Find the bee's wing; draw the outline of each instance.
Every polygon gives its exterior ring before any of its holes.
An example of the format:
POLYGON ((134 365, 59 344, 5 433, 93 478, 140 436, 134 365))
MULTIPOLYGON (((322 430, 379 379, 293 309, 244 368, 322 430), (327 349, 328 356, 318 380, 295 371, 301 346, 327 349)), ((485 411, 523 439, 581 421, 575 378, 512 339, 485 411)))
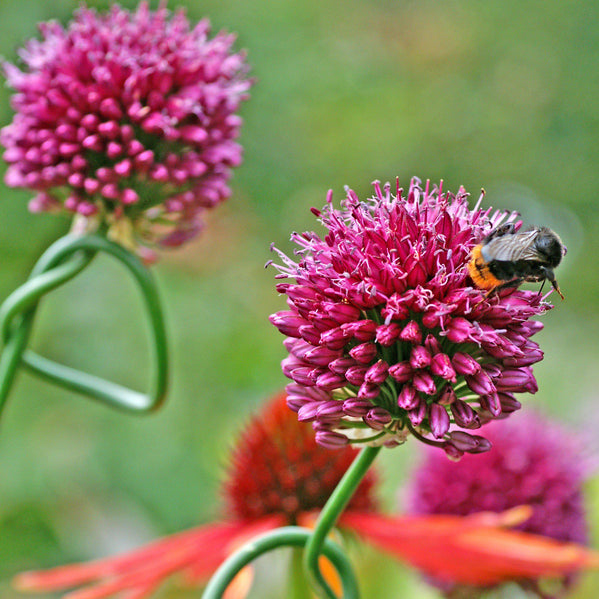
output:
POLYGON ((506 261, 529 260, 535 260, 539 257, 538 252, 534 246, 534 242, 538 234, 538 230, 528 230, 509 235, 500 236, 491 240, 486 246, 486 250, 491 260, 506 261))

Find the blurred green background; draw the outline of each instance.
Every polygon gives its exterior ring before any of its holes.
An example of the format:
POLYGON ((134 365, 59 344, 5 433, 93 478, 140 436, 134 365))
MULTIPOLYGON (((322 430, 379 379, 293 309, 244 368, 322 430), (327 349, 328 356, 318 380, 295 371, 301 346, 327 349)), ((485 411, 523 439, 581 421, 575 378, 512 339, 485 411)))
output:
MULTIPOLYGON (((215 28, 238 32, 237 48, 247 48, 256 83, 251 100, 243 106, 245 161, 233 178, 234 197, 210 215, 204 236, 183 250, 166 254, 155 268, 167 313, 173 364, 172 391, 164 409, 148 418, 127 416, 22 374, 14 389, 0 426, 0 597, 18 597, 7 582, 17 571, 106 555, 214 518, 219 512, 218 486, 229 447, 243 419, 264 399, 286 384, 278 363, 285 355, 279 333, 266 321, 269 314, 285 306, 274 290, 274 270, 264 270, 272 240, 286 250, 290 231, 315 227, 309 207, 323 205, 329 187, 340 200, 345 183, 366 196, 372 180, 443 179, 452 191, 462 184, 476 197, 483 186, 492 206, 521 210, 529 223, 550 225, 558 231, 570 251, 557 276, 567 300, 543 318, 547 328, 537 336, 546 357, 535 369, 541 392, 523 401, 570 423, 592 439, 599 424, 597 350, 599 314, 597 171, 599 155, 599 4, 593 0, 551 2, 512 0, 427 2, 334 0, 292 2, 259 0, 169 2, 169 7, 185 6, 193 21, 208 15, 215 28)), ((99 258, 89 270, 45 301, 36 323, 34 347, 48 356, 143 389, 146 380, 145 323, 140 322, 138 293, 118 265, 99 258)), ((69 227, 64 218, 27 213, 28 193, 3 187, 0 208, 0 300, 24 280, 39 254, 69 227)), ((0 54, 13 62, 22 43, 37 34, 35 23, 53 18, 67 22, 77 1, 0 0, 0 54)), ((414 573, 365 549, 355 554, 365 597, 436 597, 414 573)), ((382 456, 383 491, 389 506, 417 453, 414 442, 382 456)), ((599 546, 599 483, 589 482, 588 504, 595 548, 599 546)), ((587 599, 599 595, 599 575, 585 575, 574 596, 587 599)), ((10 122, 9 89, 0 88, 0 125, 10 122)), ((267 597, 264 583, 254 596, 267 597)), ((88 2, 103 9, 109 2, 88 2)))

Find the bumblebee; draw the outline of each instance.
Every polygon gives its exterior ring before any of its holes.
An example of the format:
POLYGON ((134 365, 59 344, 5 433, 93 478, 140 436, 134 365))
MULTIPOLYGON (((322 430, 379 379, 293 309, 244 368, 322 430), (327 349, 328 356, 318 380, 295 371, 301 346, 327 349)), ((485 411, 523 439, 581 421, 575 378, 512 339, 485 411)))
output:
POLYGON ((509 223, 496 228, 478 245, 473 248, 468 266, 470 276, 477 287, 488 291, 488 294, 499 289, 518 286, 525 281, 536 282, 548 280, 563 300, 564 298, 556 281, 553 269, 558 266, 566 252, 566 248, 557 234, 547 227, 532 227, 522 231, 516 231, 515 224, 509 223))

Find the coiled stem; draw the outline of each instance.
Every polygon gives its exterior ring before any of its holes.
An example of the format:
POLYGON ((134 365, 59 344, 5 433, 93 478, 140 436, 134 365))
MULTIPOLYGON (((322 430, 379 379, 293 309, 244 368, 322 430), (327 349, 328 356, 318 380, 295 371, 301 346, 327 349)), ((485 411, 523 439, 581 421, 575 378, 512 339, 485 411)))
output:
POLYGON ((313 590, 324 599, 359 599, 359 592, 355 576, 348 559, 343 551, 327 537, 356 490, 381 448, 377 447, 365 447, 354 460, 337 486, 320 514, 313 531, 296 526, 284 527, 264 534, 248 542, 223 563, 211 579, 201 599, 221 599, 227 587, 242 568, 264 553, 283 546, 305 547, 303 559, 304 571, 313 590), (330 559, 338 573, 342 584, 342 597, 338 598, 325 579, 319 567, 319 558, 321 554, 330 559))
MULTIPOLYGON (((313 534, 311 530, 295 526, 281 528, 262 534, 246 544, 228 558, 211 578, 203 594, 201 599, 220 599, 239 571, 262 554, 284 546, 303 547, 313 534)), ((350 563, 344 552, 331 539, 325 539, 321 549, 323 554, 329 559, 336 569, 342 583, 343 591, 343 599, 359 599, 359 593, 356 579, 350 563)))
POLYGON ((4 406, 19 367, 23 365, 39 376, 67 389, 73 390, 117 408, 132 412, 147 412, 157 409, 162 403, 166 393, 168 377, 168 352, 162 307, 153 275, 136 256, 121 246, 98 234, 83 236, 68 235, 58 240, 48 248, 35 265, 27 281, 7 298, 0 308, 0 333, 4 346, 0 361, 0 413, 4 406), (89 265, 98 252, 103 252, 117 259, 131 274, 140 289, 151 330, 153 368, 148 393, 142 393, 101 378, 55 362, 26 349, 38 305, 43 296, 72 279, 89 265))

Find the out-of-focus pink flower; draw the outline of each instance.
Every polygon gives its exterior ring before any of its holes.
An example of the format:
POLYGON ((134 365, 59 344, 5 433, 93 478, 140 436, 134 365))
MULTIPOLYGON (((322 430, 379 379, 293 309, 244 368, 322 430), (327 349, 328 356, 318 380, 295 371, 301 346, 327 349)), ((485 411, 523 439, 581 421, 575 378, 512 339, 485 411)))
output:
POLYGON ((287 388, 289 405, 301 421, 312 421, 318 442, 332 448, 349 443, 400 444, 411 434, 431 445, 442 446, 451 458, 489 450, 488 439, 468 432, 495 418, 502 418, 521 407, 513 393, 535 392, 537 388, 531 365, 543 358, 537 344, 530 339, 543 325, 530 319, 550 308, 537 293, 511 289, 487 296, 470 281, 467 265, 471 248, 503 220, 513 221, 517 215, 504 213, 468 207, 468 195, 462 187, 456 195, 413 179, 405 196, 399 185, 394 196, 388 183, 383 189, 376 181, 374 198, 362 202, 351 189, 338 211, 333 206, 330 192, 323 212, 313 209, 327 231, 323 238, 313 232, 293 233, 291 238, 299 247, 296 261, 278 250, 277 278, 295 280, 276 285, 279 292, 286 295, 289 309, 272 314, 270 321, 287 337, 284 343, 290 355, 282 362, 283 373, 293 381, 287 388))
POLYGON ((242 121, 236 113, 250 86, 244 54, 231 52, 234 36, 221 33, 209 40, 210 24, 204 19, 192 29, 182 10, 172 15, 164 5, 152 12, 145 1, 133 13, 114 5, 106 15, 82 6, 66 29, 53 21, 40 25, 42 40, 31 40, 20 53, 24 70, 5 62, 3 66, 8 82, 16 91, 11 103, 16 112, 12 123, 2 129, 0 141, 6 148, 4 158, 9 164, 5 180, 9 186, 26 188, 38 192, 29 205, 32 211, 67 211, 87 220, 90 228, 104 224, 114 228, 113 236, 127 245, 132 241, 121 237, 124 229, 130 229, 140 240, 172 246, 181 244, 199 231, 203 212, 228 198, 231 168, 241 163, 242 149, 235 141, 242 121), (131 227, 117 226, 122 219, 128 221, 131 227))
MULTIPOLYGON (((531 412, 505 423, 492 423, 485 430, 494 447, 483 456, 466 456, 458 463, 450 462, 431 450, 427 451, 423 462, 415 468, 408 492, 408 511, 418 515, 457 515, 464 516, 481 512, 501 512, 520 505, 527 505, 531 510, 531 515, 518 528, 525 532, 564 542, 586 544, 588 540, 586 516, 583 498, 583 483, 590 470, 591 462, 584 459, 582 443, 564 429, 537 413, 531 412)), ((535 580, 522 581, 525 586, 534 587, 535 580)))

